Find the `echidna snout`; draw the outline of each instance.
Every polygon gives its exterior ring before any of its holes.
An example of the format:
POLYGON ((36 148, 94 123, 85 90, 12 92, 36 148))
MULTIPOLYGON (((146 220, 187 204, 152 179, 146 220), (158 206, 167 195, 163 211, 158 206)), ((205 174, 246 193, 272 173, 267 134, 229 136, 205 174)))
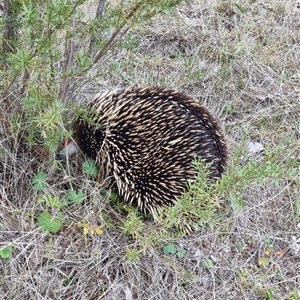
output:
POLYGON ((77 145, 74 141, 71 141, 65 148, 56 155, 56 160, 60 160, 65 161, 67 158, 68 157, 77 152, 78 152, 79 149, 77 145))

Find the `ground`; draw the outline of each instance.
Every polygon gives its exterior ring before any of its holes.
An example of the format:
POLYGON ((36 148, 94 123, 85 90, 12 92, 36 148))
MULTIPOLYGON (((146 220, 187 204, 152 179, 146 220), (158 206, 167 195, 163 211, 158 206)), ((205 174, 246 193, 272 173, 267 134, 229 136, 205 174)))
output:
MULTIPOLYGON (((127 234, 121 227, 119 218, 126 218, 126 211, 119 209, 117 204, 99 198, 99 186, 82 172, 82 157, 77 157, 72 165, 53 174, 46 190, 56 196, 72 186, 79 187, 88 195, 82 204, 65 208, 63 212, 68 220, 57 235, 40 230, 35 217, 42 206, 37 192, 33 190, 31 183, 37 169, 31 155, 16 157, 7 150, 4 137, 0 142, 2 167, 0 199, 0 247, 12 243, 12 256, 10 260, 0 259, 0 297, 6 299, 170 299, 300 299, 300 247, 297 242, 300 237, 300 204, 298 180, 290 179, 246 184, 243 193, 244 206, 236 210, 229 199, 223 199, 222 207, 226 212, 213 224, 206 226, 202 231, 178 238, 145 239, 147 226, 155 226, 150 219, 145 220, 145 235, 141 238, 127 234), (105 224, 102 234, 84 235, 76 223, 84 220, 96 227, 105 224), (164 246, 175 248, 174 254, 168 252, 164 246)), ((179 5, 175 10, 156 17, 152 22, 130 31, 125 47, 108 52, 98 70, 89 73, 86 85, 79 85, 71 98, 80 102, 103 90, 134 85, 159 85, 183 91, 202 101, 219 120, 227 139, 231 160, 240 157, 240 163, 230 167, 230 172, 235 172, 251 161, 264 160, 264 154, 249 153, 244 145, 248 142, 259 142, 269 152, 276 151, 278 166, 298 158, 296 178, 299 175, 300 109, 300 4, 296 1, 217 1, 192 0, 179 5)))

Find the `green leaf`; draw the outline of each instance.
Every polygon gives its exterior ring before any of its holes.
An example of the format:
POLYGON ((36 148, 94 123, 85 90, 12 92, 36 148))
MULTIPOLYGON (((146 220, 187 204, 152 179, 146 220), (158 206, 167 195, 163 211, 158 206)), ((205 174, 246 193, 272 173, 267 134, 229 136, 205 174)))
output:
POLYGON ((92 161, 88 161, 83 164, 83 169, 85 174, 90 175, 95 178, 97 177, 98 173, 98 171, 96 167, 94 162, 92 161))
POLYGON ((175 246, 173 244, 169 244, 165 246, 164 245, 163 251, 165 255, 171 254, 175 254, 177 250, 175 246))
POLYGON ((238 9, 240 12, 244 14, 245 12, 245 11, 239 4, 235 3, 234 4, 238 9))
POLYGON ((100 190, 100 195, 104 198, 108 198, 110 200, 114 201, 118 199, 118 194, 116 193, 103 188, 103 189, 100 190))
POLYGON ((85 196, 85 194, 81 191, 78 192, 74 190, 72 190, 72 191, 68 193, 63 195, 62 198, 62 206, 65 207, 69 205, 72 205, 77 204, 83 201, 85 196))
POLYGON ((258 259, 258 265, 263 267, 267 267, 269 265, 270 261, 267 257, 262 257, 258 259))
POLYGON ((109 191, 108 190, 103 188, 103 189, 100 190, 100 195, 104 198, 105 198, 109 195, 109 191))
POLYGON ((214 264, 212 260, 211 259, 207 259, 207 260, 203 262, 203 266, 207 268, 209 268, 213 267, 214 264))
POLYGON ((60 200, 57 196, 53 195, 41 195, 43 196, 38 199, 39 204, 40 203, 47 203, 45 204, 49 207, 55 207, 59 209, 61 209, 62 204, 61 204, 60 200))
POLYGON ((44 189, 47 185, 45 181, 45 180, 47 176, 48 175, 44 172, 38 172, 36 176, 32 179, 32 182, 34 190, 40 191, 44 190, 44 189))
POLYGON ((178 248, 177 253, 178 258, 184 258, 186 253, 187 252, 183 249, 179 249, 178 248))
POLYGON ((58 218, 52 218, 50 214, 51 213, 45 212, 43 214, 42 212, 38 218, 38 223, 41 228, 45 231, 48 231, 52 233, 56 233, 61 229, 62 223, 60 219, 58 218))
POLYGON ((266 237, 264 240, 264 243, 268 245, 271 244, 272 240, 270 237, 266 237))
POLYGON ((72 201, 72 204, 76 204, 82 202, 84 198, 85 195, 84 194, 82 191, 76 192, 78 191, 73 190, 68 194, 68 198, 71 203, 72 201))
POLYGON ((0 258, 7 259, 11 257, 12 247, 13 246, 7 246, 5 247, 0 249, 0 258))
POLYGON ((22 50, 17 51, 19 52, 14 53, 10 53, 8 57, 8 61, 10 62, 12 66, 15 70, 17 72, 20 74, 22 74, 26 69, 30 67, 30 64, 32 60, 32 54, 30 51, 22 50))

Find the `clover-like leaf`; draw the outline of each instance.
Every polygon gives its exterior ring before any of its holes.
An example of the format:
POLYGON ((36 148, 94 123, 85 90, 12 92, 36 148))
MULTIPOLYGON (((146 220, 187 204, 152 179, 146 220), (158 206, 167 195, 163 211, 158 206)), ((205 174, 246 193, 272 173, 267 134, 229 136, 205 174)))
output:
POLYGON ((177 254, 178 258, 184 258, 186 253, 187 252, 183 249, 177 249, 177 254))
POLYGON ((47 174, 45 172, 41 171, 42 172, 38 172, 36 176, 32 179, 33 187, 34 190, 40 191, 44 190, 44 189, 47 185, 45 181, 46 177, 47 179, 47 174))
POLYGON ((164 246, 163 250, 164 254, 168 255, 169 254, 175 254, 177 250, 175 246, 173 244, 169 244, 165 246, 164 246))
POLYGON ((48 231, 52 233, 56 233, 61 229, 62 223, 60 219, 58 218, 52 218, 52 217, 49 212, 44 212, 43 214, 42 212, 38 218, 38 223, 41 228, 45 231, 48 231))
POLYGON ((76 204, 81 202, 82 201, 83 201, 85 195, 84 194, 82 191, 76 192, 78 191, 73 190, 68 194, 68 198, 72 204, 76 204))
POLYGON ((11 257, 12 247, 13 246, 7 246, 5 247, 0 249, 0 258, 7 259, 11 257))
POLYGON ((94 162, 92 161, 88 161, 83 164, 83 169, 85 174, 90 175, 95 178, 97 177, 98 173, 98 171, 96 167, 94 162))

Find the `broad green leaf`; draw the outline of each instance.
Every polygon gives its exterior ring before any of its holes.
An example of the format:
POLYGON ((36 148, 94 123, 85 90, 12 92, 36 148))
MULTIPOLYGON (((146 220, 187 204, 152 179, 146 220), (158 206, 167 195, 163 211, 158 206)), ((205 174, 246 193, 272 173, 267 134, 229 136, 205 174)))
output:
POLYGON ((178 249, 177 252, 177 256, 180 258, 184 258, 186 253, 186 251, 182 249, 178 249))
POLYGON ((176 247, 172 244, 167 244, 169 245, 164 246, 163 250, 164 254, 168 255, 169 254, 175 254, 177 250, 176 251, 176 247))
POLYGON ((32 180, 34 190, 43 191, 46 186, 47 185, 45 181, 46 177, 47 179, 47 174, 44 172, 38 172, 37 174, 32 180))
POLYGON ((68 194, 68 198, 73 204, 78 203, 82 201, 83 201, 85 195, 84 194, 82 191, 76 192, 78 191, 73 190, 68 194))
POLYGON ((1 249, 0 250, 0 258, 7 259, 11 257, 12 247, 13 246, 7 246, 1 249))
POLYGON ((43 213, 41 213, 38 219, 38 223, 41 228, 45 231, 48 231, 52 233, 56 233, 61 229, 62 223, 60 219, 58 218, 52 218, 50 214, 51 213, 45 212, 43 213))

